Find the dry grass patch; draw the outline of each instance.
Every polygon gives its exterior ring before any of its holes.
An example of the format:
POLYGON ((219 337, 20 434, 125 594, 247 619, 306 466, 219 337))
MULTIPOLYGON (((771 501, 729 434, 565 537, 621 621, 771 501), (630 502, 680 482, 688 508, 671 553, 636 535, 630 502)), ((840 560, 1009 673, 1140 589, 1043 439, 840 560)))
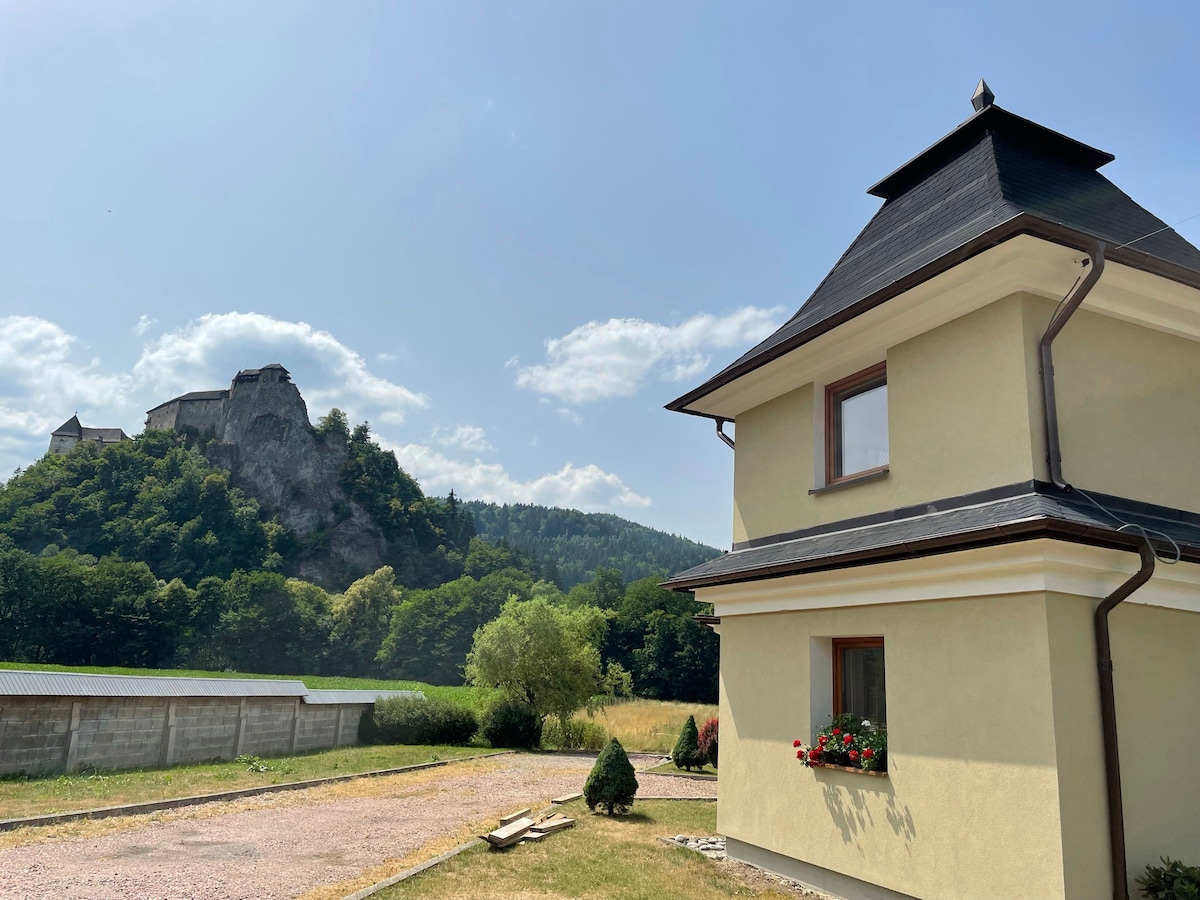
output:
POLYGON ((16 818, 168 799, 379 770, 493 752, 487 749, 466 747, 394 746, 348 747, 297 756, 263 759, 269 771, 255 772, 245 762, 209 763, 180 766, 166 769, 97 772, 30 778, 25 777, 0 779, 0 818, 16 818))
MULTIPOLYGON (((718 715, 716 705, 693 704, 639 699, 610 705, 597 713, 592 720, 602 725, 612 737, 616 737, 627 751, 670 753, 688 716, 694 716, 698 727, 707 719, 718 715)), ((579 714, 575 718, 586 718, 586 714, 579 714)))
POLYGON ((599 900, 712 900, 729 897, 794 898, 794 893, 748 886, 730 873, 727 868, 690 851, 664 845, 656 838, 679 833, 714 833, 715 805, 698 801, 636 801, 631 815, 610 818, 589 813, 580 801, 567 805, 563 811, 577 819, 576 827, 554 835, 537 844, 519 845, 503 852, 476 847, 443 864, 375 895, 382 900, 419 897, 423 900, 487 900, 497 897, 555 900, 559 898, 583 898, 599 900))

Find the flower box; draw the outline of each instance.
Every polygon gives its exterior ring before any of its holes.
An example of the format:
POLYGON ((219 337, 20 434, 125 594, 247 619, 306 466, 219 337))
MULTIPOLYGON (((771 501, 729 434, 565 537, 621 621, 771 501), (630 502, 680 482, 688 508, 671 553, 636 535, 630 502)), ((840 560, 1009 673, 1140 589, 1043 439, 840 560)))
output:
POLYGON ((848 772, 853 774, 880 777, 888 777, 887 771, 866 770, 861 768, 814 762, 809 764, 809 768, 822 768, 838 770, 848 772))

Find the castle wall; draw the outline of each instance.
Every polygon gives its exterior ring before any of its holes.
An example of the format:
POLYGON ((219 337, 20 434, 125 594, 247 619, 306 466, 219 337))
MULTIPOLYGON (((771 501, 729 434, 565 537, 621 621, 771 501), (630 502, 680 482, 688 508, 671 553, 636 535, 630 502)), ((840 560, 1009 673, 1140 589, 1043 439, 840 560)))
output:
POLYGON ((180 404, 177 400, 161 405, 147 414, 146 429, 171 430, 175 429, 180 404))
POLYGON ((203 431, 212 430, 219 439, 223 436, 225 425, 225 399, 204 399, 180 401, 178 412, 173 427, 177 428, 188 427, 203 431))

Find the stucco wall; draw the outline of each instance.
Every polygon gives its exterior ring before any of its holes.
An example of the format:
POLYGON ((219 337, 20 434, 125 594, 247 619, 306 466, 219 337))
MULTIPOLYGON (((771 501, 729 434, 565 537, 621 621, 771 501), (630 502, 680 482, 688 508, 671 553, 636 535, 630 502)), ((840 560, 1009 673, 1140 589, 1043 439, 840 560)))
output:
POLYGON ((824 401, 823 386, 808 385, 737 416, 736 424, 734 542, 775 534, 851 517, 1031 479, 1034 473, 1034 450, 1029 402, 1027 349, 1025 345, 1025 296, 1013 295, 893 347, 887 353, 890 472, 881 479, 811 495, 814 485, 814 423, 824 401))
POLYGON ((718 830, 729 837, 926 900, 1010 900, 1015 897, 1094 899, 1094 894, 1065 894, 1050 658, 1043 594, 725 617, 721 626, 722 795, 718 806, 718 830), (890 769, 888 779, 802 767, 791 748, 793 738, 809 741, 816 726, 810 715, 810 663, 815 639, 878 634, 885 637, 890 769))
POLYGON ((0 697, 0 776, 24 773, 37 775, 85 768, 121 769, 233 758, 237 754, 276 755, 357 744, 358 720, 370 704, 305 704, 294 698, 114 698, 0 697))
MULTIPOLYGON (((1080 487, 1200 512, 1200 346, 1195 342, 1087 310, 1086 306, 1074 315, 1053 345, 1064 472, 1068 480, 1080 487)), ((1026 306, 1035 345, 1052 312, 1054 303, 1031 298, 1026 306)), ((1028 377, 1033 385, 1040 384, 1035 353, 1030 361, 1028 377)))
MULTIPOLYGON (((1200 770, 1194 762, 1200 742, 1200 614, 1124 603, 1111 614, 1114 671, 1129 868, 1134 877, 1163 855, 1197 864, 1200 860, 1200 770)), ((1094 656, 1079 663, 1086 669, 1094 656)))

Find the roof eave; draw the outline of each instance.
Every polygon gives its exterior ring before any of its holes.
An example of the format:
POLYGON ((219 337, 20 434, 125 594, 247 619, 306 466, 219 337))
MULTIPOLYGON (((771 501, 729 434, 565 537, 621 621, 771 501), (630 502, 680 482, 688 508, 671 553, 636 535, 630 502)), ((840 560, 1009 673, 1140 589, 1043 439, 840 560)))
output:
MULTIPOLYGON (((980 253, 1021 234, 1028 234, 1084 252, 1101 237, 1023 211, 907 276, 896 280, 852 305, 737 366, 727 369, 664 406, 667 410, 719 420, 728 418, 687 407, 700 399, 891 299, 929 280, 980 253)), ((1110 248, 1105 255, 1108 260, 1157 275, 1187 286, 1200 289, 1200 272, 1175 264, 1132 247, 1110 248)))
MULTIPOLYGON (((1143 540, 1140 535, 1083 525, 1045 516, 1011 523, 1003 523, 975 530, 888 545, 850 553, 833 555, 709 576, 672 578, 660 584, 664 588, 679 592, 691 592, 699 589, 886 562, 924 557, 945 553, 1015 542, 1046 538, 1111 549, 1136 551, 1143 540)), ((1200 548, 1183 547, 1181 560, 1200 563, 1200 548)), ((1174 551, 1164 544, 1159 549, 1167 554, 1174 551)))

